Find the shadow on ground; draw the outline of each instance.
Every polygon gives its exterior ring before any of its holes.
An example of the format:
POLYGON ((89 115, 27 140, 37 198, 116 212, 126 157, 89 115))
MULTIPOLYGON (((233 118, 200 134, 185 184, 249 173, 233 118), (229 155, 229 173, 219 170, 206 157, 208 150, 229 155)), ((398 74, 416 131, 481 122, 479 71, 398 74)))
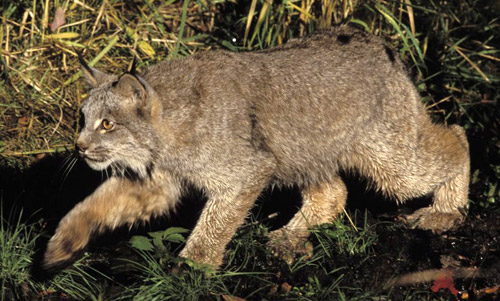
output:
MULTIPOLYGON (((3 217, 12 223, 18 220, 21 211, 23 222, 37 222, 41 220, 44 233, 38 244, 39 251, 35 259, 34 266, 38 266, 47 241, 53 233, 60 219, 72 209, 77 203, 82 201, 96 189, 106 178, 106 173, 91 170, 82 160, 78 159, 71 153, 65 153, 52 156, 45 156, 32 164, 29 168, 22 171, 0 165, 0 195, 3 217)), ((91 245, 99 247, 117 243, 125 240, 135 234, 143 234, 149 231, 165 229, 170 226, 177 226, 187 228, 193 228, 205 202, 204 196, 193 188, 190 194, 183 198, 175 214, 157 219, 145 225, 139 225, 129 230, 127 226, 96 238, 91 245)), ((268 189, 262 194, 253 211, 254 215, 272 229, 280 228, 296 213, 301 201, 300 191, 297 187, 278 189, 268 189), (276 218, 268 219, 269 214, 279 213, 276 218)), ((388 211, 393 211, 398 209, 394 203, 384 199, 375 193, 366 189, 368 183, 350 179, 346 176, 349 193, 349 199, 348 204, 350 209, 370 210, 374 214, 384 214, 388 211)))

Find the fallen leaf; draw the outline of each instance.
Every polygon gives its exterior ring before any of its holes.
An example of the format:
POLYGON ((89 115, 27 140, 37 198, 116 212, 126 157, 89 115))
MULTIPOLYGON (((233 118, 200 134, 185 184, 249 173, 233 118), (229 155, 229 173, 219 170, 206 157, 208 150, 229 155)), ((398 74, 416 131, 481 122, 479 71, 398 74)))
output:
POLYGON ((435 276, 434 282, 431 288, 432 292, 437 292, 441 289, 443 288, 445 289, 449 289, 451 293, 457 296, 458 292, 458 290, 454 287, 453 272, 450 270, 444 269, 435 276))
POLYGON ((466 291, 461 291, 460 293, 459 291, 459 296, 461 300, 466 300, 470 298, 468 297, 470 297, 468 292, 466 291))
POLYGON ((485 288, 484 287, 483 291, 488 294, 497 294, 495 293, 499 292, 499 286, 493 286, 495 287, 485 288))
POLYGON ((499 288, 500 288, 497 284, 497 286, 489 287, 481 289, 475 291, 475 293, 478 299, 480 299, 486 297, 490 295, 495 295, 499 292, 499 288))
POLYGON ((155 51, 152 46, 145 41, 139 41, 138 44, 139 49, 148 56, 153 57, 155 56, 155 51))
POLYGON ((289 283, 285 282, 281 285, 281 292, 286 293, 290 292, 292 288, 292 287, 289 283))
POLYGON ((246 299, 240 298, 235 296, 229 295, 222 295, 222 299, 226 301, 246 301, 246 299))
POLYGON ((53 21, 49 26, 52 32, 56 31, 58 28, 65 24, 65 18, 64 11, 62 7, 58 7, 55 13, 55 15, 53 21))
MULTIPOLYGON (((152 46, 145 41, 141 40, 137 42, 137 44, 139 48, 142 52, 150 57, 154 57, 156 55, 155 51, 152 46)), ((131 28, 130 27, 126 27, 126 33, 129 37, 135 41, 139 40, 140 38, 138 34, 131 28)))
POLYGON ((17 127, 20 128, 28 126, 30 119, 29 117, 26 116, 18 118, 17 123, 17 127))

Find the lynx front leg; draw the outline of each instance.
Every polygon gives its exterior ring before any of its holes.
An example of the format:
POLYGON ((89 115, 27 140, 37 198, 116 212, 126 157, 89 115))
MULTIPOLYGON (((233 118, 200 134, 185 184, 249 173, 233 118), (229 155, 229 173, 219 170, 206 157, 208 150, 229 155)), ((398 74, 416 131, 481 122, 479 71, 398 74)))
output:
POLYGON ((226 246, 234 235, 239 226, 242 225, 250 210, 261 192, 267 184, 272 170, 265 168, 251 174, 253 176, 244 183, 245 187, 237 192, 233 187, 223 193, 219 192, 209 194, 209 198, 193 231, 188 239, 184 248, 179 255, 182 257, 188 258, 202 264, 206 264, 218 268, 222 263, 226 246))
POLYGON ((236 198, 230 194, 208 199, 206 204, 198 221, 196 226, 187 241, 186 245, 179 255, 179 256, 190 259, 202 264, 206 264, 214 267, 218 267, 222 264, 225 248, 235 233, 237 229, 244 221, 250 209, 253 205, 261 190, 260 188, 237 195, 236 198))
POLYGON ((73 208, 60 222, 53 237, 49 241, 45 254, 44 263, 45 268, 52 268, 70 262, 81 251, 86 247, 92 234, 101 232, 107 229, 113 229, 125 224, 131 224, 137 221, 146 221, 153 215, 159 215, 165 213, 174 206, 180 193, 178 187, 173 180, 162 176, 157 178, 158 184, 149 179, 144 182, 134 182, 127 179, 113 177, 104 182, 95 192, 73 208))
POLYGON ((306 244, 309 233, 308 229, 316 225, 331 222, 344 208, 347 196, 347 190, 345 184, 339 176, 336 176, 331 182, 318 184, 308 187, 302 191, 303 204, 301 209, 296 214, 283 228, 273 231, 268 235, 270 239, 268 244, 275 254, 290 263, 296 254, 306 254, 312 251, 306 244))

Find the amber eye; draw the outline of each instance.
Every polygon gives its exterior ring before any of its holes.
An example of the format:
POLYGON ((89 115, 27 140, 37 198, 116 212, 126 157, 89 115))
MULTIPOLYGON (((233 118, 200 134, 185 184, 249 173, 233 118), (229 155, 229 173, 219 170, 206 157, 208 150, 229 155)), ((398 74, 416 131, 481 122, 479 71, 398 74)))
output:
POLYGON ((110 130, 113 129, 114 125, 115 125, 114 122, 107 119, 103 119, 101 124, 102 128, 106 130, 110 130))

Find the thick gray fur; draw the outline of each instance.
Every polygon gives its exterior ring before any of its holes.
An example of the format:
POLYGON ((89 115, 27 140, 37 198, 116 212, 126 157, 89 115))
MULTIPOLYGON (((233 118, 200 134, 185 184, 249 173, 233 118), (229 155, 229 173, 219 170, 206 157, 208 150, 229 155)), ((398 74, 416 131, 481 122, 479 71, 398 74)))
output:
POLYGON ((92 88, 82 107, 86 123, 77 142, 81 153, 91 167, 101 170, 111 166, 115 175, 64 218, 48 246, 45 263, 49 268, 68 260, 86 245, 92 233, 149 219, 153 215, 164 214, 174 209, 185 183, 190 183, 203 190, 209 198, 200 218, 180 255, 202 263, 218 266, 222 263, 225 248, 261 192, 267 185, 299 185, 304 201, 300 212, 283 228, 270 234, 270 247, 281 255, 303 251, 308 227, 331 221, 343 208, 347 194, 344 183, 337 173, 341 170, 354 170, 369 178, 380 191, 400 202, 433 193, 433 204, 407 217, 411 222, 424 229, 447 230, 462 220, 467 201, 469 174, 468 143, 463 129, 458 126, 448 127, 432 123, 397 54, 379 38, 347 27, 338 27, 286 45, 259 52, 235 53, 220 51, 198 53, 182 60, 166 61, 147 68, 142 75, 109 75, 94 69, 83 70, 92 88))

